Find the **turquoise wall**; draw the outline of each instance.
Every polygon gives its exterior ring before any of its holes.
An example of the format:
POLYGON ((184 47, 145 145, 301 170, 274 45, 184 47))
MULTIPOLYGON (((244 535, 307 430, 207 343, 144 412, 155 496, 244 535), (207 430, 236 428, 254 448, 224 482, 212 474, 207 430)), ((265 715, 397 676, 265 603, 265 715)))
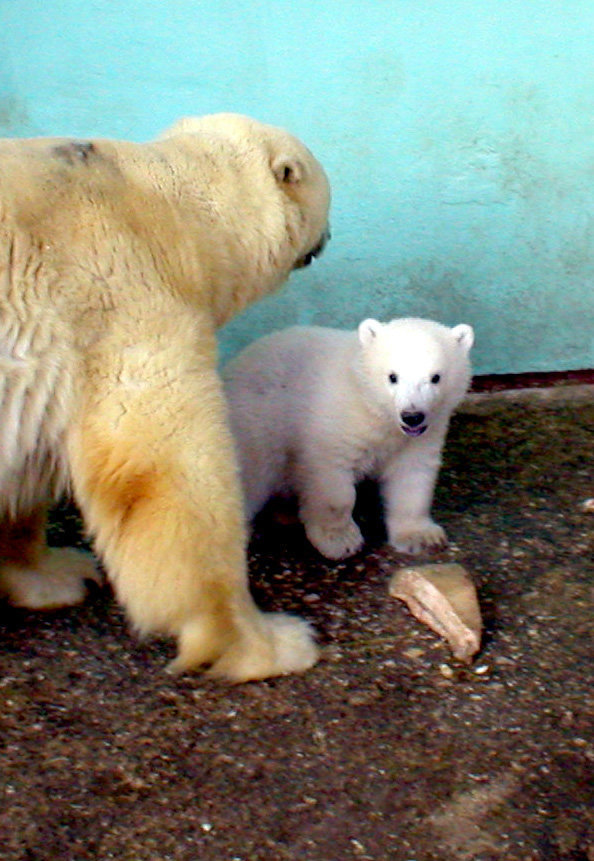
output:
POLYGON ((180 115, 233 109, 288 128, 303 138, 325 164, 334 188, 333 239, 324 257, 310 270, 295 275, 283 293, 249 310, 223 332, 223 348, 230 353, 264 331, 297 321, 352 327, 364 316, 388 317, 415 314, 451 323, 468 321, 476 327, 475 369, 481 373, 594 367, 594 4, 589 0, 372 0, 359 4, 350 0, 209 0, 0 0, 0 135, 96 135, 148 140, 180 115))

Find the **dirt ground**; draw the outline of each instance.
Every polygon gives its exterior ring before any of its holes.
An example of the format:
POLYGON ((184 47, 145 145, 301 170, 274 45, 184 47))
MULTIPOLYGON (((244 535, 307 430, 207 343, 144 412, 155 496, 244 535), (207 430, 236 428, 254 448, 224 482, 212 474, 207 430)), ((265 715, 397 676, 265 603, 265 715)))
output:
MULTIPOLYGON (((162 672, 173 651, 171 643, 137 643, 107 590, 95 593, 83 607, 44 616, 3 609, 0 618, 0 860, 5 861, 112 859, 119 861, 461 861, 594 861, 594 512, 582 503, 594 495, 594 392, 579 397, 524 401, 520 396, 466 406, 453 420, 433 511, 453 540, 449 550, 419 560, 463 563, 476 579, 485 625, 483 649, 472 667, 457 666, 444 643, 386 592, 392 567, 411 562, 385 549, 374 488, 362 488, 358 511, 369 545, 353 559, 336 565, 325 561, 306 544, 299 524, 281 524, 270 509, 261 516, 250 548, 253 591, 262 607, 295 611, 313 622, 323 646, 323 660, 307 674, 234 687, 206 680, 198 674, 172 678, 162 672)), ((75 513, 63 506, 54 514, 51 538, 56 545, 76 541, 75 513)))

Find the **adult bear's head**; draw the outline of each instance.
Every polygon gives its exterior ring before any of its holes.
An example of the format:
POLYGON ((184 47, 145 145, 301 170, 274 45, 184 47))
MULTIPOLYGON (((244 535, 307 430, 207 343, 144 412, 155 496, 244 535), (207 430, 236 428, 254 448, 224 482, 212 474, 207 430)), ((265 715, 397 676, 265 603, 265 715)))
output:
POLYGON ((241 277, 243 286, 236 296, 233 311, 279 286, 292 270, 306 265, 322 251, 329 237, 328 218, 330 202, 330 187, 323 168, 303 143, 286 131, 238 114, 223 113, 200 117, 182 118, 162 135, 156 145, 169 155, 176 154, 178 192, 185 202, 194 208, 200 221, 211 227, 219 250, 241 277), (251 289, 247 284, 251 275, 254 279, 251 289))

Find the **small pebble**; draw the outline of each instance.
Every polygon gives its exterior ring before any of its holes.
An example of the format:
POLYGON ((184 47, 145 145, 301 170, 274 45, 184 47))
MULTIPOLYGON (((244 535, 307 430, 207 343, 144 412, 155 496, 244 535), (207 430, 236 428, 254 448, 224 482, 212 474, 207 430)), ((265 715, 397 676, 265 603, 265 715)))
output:
POLYGON ((424 655, 424 650, 420 648, 416 647, 412 647, 403 651, 403 655, 411 659, 417 659, 424 655))

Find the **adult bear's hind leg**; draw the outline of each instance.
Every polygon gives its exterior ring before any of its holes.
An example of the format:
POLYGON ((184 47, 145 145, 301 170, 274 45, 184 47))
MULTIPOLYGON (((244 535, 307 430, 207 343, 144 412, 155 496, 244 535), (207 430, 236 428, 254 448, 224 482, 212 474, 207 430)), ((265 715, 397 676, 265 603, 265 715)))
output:
POLYGON ((38 506, 30 511, 13 517, 6 515, 0 522, 0 596, 14 606, 37 610, 49 610, 81 603, 87 595, 87 581, 102 583, 102 578, 95 565, 91 554, 68 548, 48 548, 45 541, 46 506, 38 506))

